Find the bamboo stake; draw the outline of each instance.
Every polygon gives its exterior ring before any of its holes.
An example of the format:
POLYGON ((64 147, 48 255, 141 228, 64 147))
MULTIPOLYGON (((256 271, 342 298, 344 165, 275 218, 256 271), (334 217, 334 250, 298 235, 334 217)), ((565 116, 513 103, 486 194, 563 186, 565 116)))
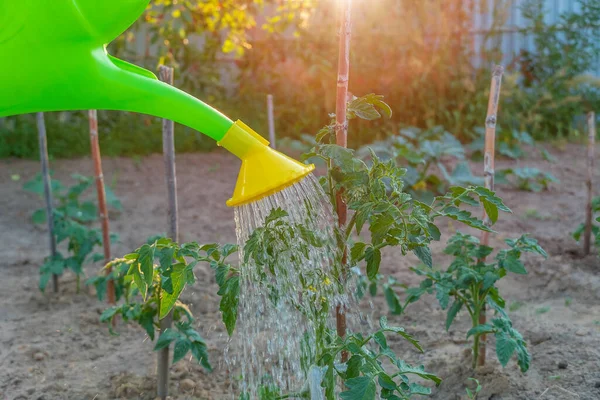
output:
POLYGON ((587 169, 587 187, 588 193, 586 208, 586 222, 584 234, 584 255, 589 255, 591 246, 592 220, 593 216, 592 204, 593 196, 593 177, 595 145, 596 130, 595 119, 595 113, 592 111, 587 114, 588 132, 588 146, 587 169))
POLYGON ((270 146, 274 149, 276 149, 275 136, 274 118, 273 95, 269 94, 267 97, 267 110, 268 124, 269 136, 270 146))
MULTIPOLYGON (((104 257, 104 262, 106 266, 111 260, 111 254, 109 221, 109 217, 106 200, 105 186, 104 181, 101 158, 98 134, 98 122, 96 110, 88 110, 90 134, 91 153, 93 161, 99 209, 99 214, 102 230, 104 257)), ((107 284, 107 299, 109 304, 116 304, 116 299, 114 281, 109 280, 107 284)), ((110 266, 107 271, 107 275, 111 275, 112 269, 110 266)), ((113 319, 113 323, 117 320, 113 319)))
MULTIPOLYGON (((55 257, 57 253, 57 248, 54 234, 53 203, 51 181, 48 158, 46 130, 44 118, 44 114, 40 112, 36 114, 36 119, 38 131, 39 147, 41 166, 41 171, 44 184, 44 194, 46 206, 46 213, 49 236, 49 240, 51 257, 55 257)), ((53 290, 56 294, 59 288, 58 283, 58 276, 54 273, 52 276, 53 290)))
MULTIPOLYGON (((168 215, 169 235, 171 239, 177 242, 179 241, 178 212, 176 186, 175 152, 174 143, 174 122, 166 119, 163 122, 163 150, 168 199, 168 215)), ((159 351, 158 357, 157 384, 157 395, 161 400, 165 400, 168 394, 169 370, 169 345, 163 349, 159 351)), ((165 66, 160 66, 159 71, 160 80, 173 86, 173 69, 165 66)), ((160 332, 161 334, 172 326, 172 314, 170 313, 160 321, 160 332)))
MULTIPOLYGON (((346 116, 347 112, 347 103, 349 76, 350 58, 351 20, 351 16, 352 0, 340 0, 340 7, 341 17, 339 35, 339 45, 336 102, 336 122, 335 126, 336 140, 336 144, 343 147, 347 147, 347 140, 348 124, 346 116)), ((336 309, 336 326, 338 337, 345 338, 347 326, 346 321, 346 312, 340 304, 336 309)), ((342 195, 339 191, 336 195, 336 209, 340 228, 344 228, 347 221, 347 206, 342 199, 342 195)), ((345 247, 342 259, 342 263, 345 268, 347 260, 347 250, 345 247)), ((347 361, 348 355, 345 351, 342 355, 342 362, 347 361)))
MULTIPOLYGON (((495 158, 495 139, 498 107, 502 78, 504 70, 502 66, 498 65, 493 69, 489 99, 486 119, 484 165, 484 171, 485 187, 494 192, 495 158)), ((477 365, 485 365, 486 355, 486 335, 479 336, 479 355, 475 354, 477 365)), ((481 244, 485 246, 489 245, 489 232, 482 231, 481 236, 481 244)), ((485 304, 479 316, 479 324, 485 324, 487 320, 485 304)), ((484 210, 483 221, 488 228, 492 225, 489 217, 484 210)))

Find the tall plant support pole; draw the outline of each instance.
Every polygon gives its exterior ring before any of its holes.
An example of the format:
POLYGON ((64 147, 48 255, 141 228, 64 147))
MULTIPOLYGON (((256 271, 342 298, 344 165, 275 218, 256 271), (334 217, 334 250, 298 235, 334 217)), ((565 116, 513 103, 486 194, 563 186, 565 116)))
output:
POLYGON ((268 94, 267 97, 267 108, 268 126, 270 146, 274 149, 276 149, 275 137, 274 114, 273 99, 273 95, 268 94))
MULTIPOLYGON (((168 232, 171 239, 177 242, 179 241, 178 212, 176 186, 175 152, 174 143, 174 125, 173 121, 167 120, 163 120, 163 150, 168 199, 168 216, 169 228, 168 232)), ((157 395, 160 399, 165 400, 168 394, 169 360, 169 345, 158 352, 157 378, 157 395)), ((165 66, 160 66, 159 73, 160 80, 173 86, 173 69, 165 66)), ((160 326, 161 334, 172 326, 172 314, 170 313, 160 321, 160 326)))
MULTIPOLYGON (((348 131, 347 112, 347 103, 349 76, 350 58, 351 20, 351 16, 352 0, 340 0, 340 13, 341 17, 339 35, 339 46, 336 101, 336 121, 335 126, 336 144, 343 147, 347 147, 347 135, 348 131)), ((336 208, 339 225, 343 230, 347 221, 347 206, 343 200, 340 192, 336 193, 336 208)), ((337 333, 339 337, 344 338, 346 334, 346 311, 338 304, 336 311, 336 323, 337 333)), ((347 261, 347 251, 345 248, 342 260, 344 267, 347 261)), ((347 361, 347 353, 342 353, 342 362, 347 361)))
MULTIPOLYGON (((502 66, 496 65, 493 70, 487 113, 485 124, 485 142, 484 165, 484 171, 485 187, 494 192, 495 158, 495 140, 497 116, 498 107, 502 78, 504 70, 502 66)), ((485 365, 486 357, 486 335, 479 336, 479 354, 474 356, 478 365, 485 365)), ((489 232, 482 231, 481 236, 481 244, 485 246, 489 245, 489 232)), ((479 324, 485 324, 487 320, 485 304, 479 316, 479 324)), ((485 226, 491 227, 491 222, 489 217, 484 211, 483 219, 485 226)))
MULTIPOLYGON (((102 230, 104 258, 105 265, 111 261, 111 256, 109 220, 106 198, 105 187, 102 166, 98 134, 98 122, 96 110, 88 110, 90 137, 91 153, 93 161, 99 209, 99 214, 102 230)), ((115 304, 116 300, 114 282, 110 279, 107 284, 107 297, 109 304, 115 304)), ((112 272, 112 268, 108 267, 107 276, 112 272)), ((114 324, 115 319, 112 320, 114 324)))
POLYGON ((593 190, 593 177, 595 145, 596 129, 595 118, 595 114, 593 111, 588 113, 587 117, 588 129, 588 146, 587 169, 587 190, 586 221, 584 235, 584 255, 590 255, 592 224, 593 212, 592 208, 593 190))
MULTIPOLYGON (((54 258, 57 252, 56 243, 54 232, 53 207, 53 200, 48 158, 46 128, 44 118, 44 114, 40 112, 36 114, 36 119, 38 131, 41 170, 44 186, 44 194, 46 206, 46 213, 49 236, 49 240, 51 255, 54 258)), ((52 274, 53 289, 54 293, 58 292, 58 275, 52 274)))

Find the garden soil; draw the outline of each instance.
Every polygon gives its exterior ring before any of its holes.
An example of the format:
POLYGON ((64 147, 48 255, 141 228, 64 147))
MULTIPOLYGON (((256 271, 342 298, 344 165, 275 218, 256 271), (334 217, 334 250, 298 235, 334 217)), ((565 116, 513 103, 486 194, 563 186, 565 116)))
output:
MULTIPOLYGON (((580 247, 569 235, 584 218, 585 190, 585 147, 567 144, 560 148, 548 148, 557 159, 554 163, 544 161, 534 149, 527 161, 513 162, 500 159, 497 168, 519 164, 536 167, 554 174, 561 181, 540 194, 499 187, 499 193, 514 213, 500 218, 492 244, 528 232, 538 239, 549 253, 549 258, 526 257, 527 276, 510 275, 500 285, 515 326, 525 336, 532 354, 532 366, 526 374, 520 373, 513 359, 505 369, 500 366, 493 351, 493 342, 488 345, 488 365, 472 372, 466 332, 470 321, 462 314, 447 333, 443 328, 445 316, 432 295, 410 307, 405 316, 389 316, 391 323, 405 327, 420 340, 426 352, 419 355, 397 337, 389 341, 408 362, 424 365, 445 380, 434 391, 433 399, 447 400, 464 399, 473 376, 482 386, 478 399, 492 400, 543 399, 600 399, 600 260, 597 256, 581 257, 580 247)), ((116 337, 98 319, 105 305, 97 301, 91 289, 84 288, 77 294, 75 277, 68 275, 60 278, 60 293, 40 293, 37 287, 39 267, 49 250, 46 227, 31 225, 31 213, 44 204, 37 196, 22 190, 23 183, 35 176, 40 166, 36 161, 4 160, 0 162, 0 294, 0 400, 29 399, 52 400, 154 399, 156 362, 152 344, 141 328, 118 324, 116 337)), ((185 154, 177 156, 177 170, 181 241, 235 242, 233 211, 224 205, 233 188, 240 163, 227 153, 214 152, 209 154, 185 154)), ((120 256, 142 244, 147 237, 165 232, 167 228, 166 192, 162 156, 104 159, 105 180, 122 200, 123 212, 111 214, 111 229, 120 235, 120 242, 113 247, 113 256, 120 256)), ((209 374, 188 358, 171 367, 170 393, 173 399, 232 399, 239 377, 221 361, 228 339, 220 318, 214 275, 206 265, 196 269, 198 284, 186 290, 183 300, 190 305, 197 319, 197 327, 207 341, 214 372, 209 374)), ((386 248, 381 270, 406 284, 415 285, 420 281, 408 268, 417 264, 417 259, 386 248)), ((91 159, 50 161, 55 178, 71 184, 70 173, 93 175, 91 159)), ((375 320, 388 311, 381 297, 364 300, 363 307, 375 320)), ((449 260, 442 254, 443 242, 433 247, 434 262, 440 266, 449 260)), ((442 229, 446 237, 460 227, 445 220, 442 229)), ((92 277, 101 265, 87 265, 85 274, 92 277)), ((597 195, 600 188, 600 170, 596 169, 597 195)), ((474 171, 481 174, 481 163, 472 163, 474 171)))

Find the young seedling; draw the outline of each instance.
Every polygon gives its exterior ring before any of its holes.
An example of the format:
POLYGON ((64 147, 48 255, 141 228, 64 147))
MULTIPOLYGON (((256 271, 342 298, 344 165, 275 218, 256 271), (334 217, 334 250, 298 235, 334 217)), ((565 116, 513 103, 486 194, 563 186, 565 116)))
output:
MULTIPOLYGON (((198 263, 205 262, 216 268, 235 269, 225 262, 227 257, 237 250, 235 245, 220 246, 213 244, 200 246, 196 243, 178 244, 168 238, 160 238, 149 244, 145 244, 134 252, 112 261, 105 268, 113 268, 112 277, 115 281, 116 291, 125 303, 106 309, 100 317, 100 321, 109 323, 118 315, 125 322, 136 322, 145 330, 151 340, 157 339, 153 350, 159 351, 174 343, 172 363, 176 363, 190 353, 209 372, 212 368, 209 362, 206 343, 194 327, 194 318, 188 307, 179 300, 186 286, 195 283, 194 268, 198 263), (174 327, 161 331, 160 321, 172 312, 174 327)), ((236 312, 231 306, 231 311, 236 312)))
POLYGON ((600 215, 596 219, 596 223, 592 222, 593 215, 600 213, 600 197, 595 197, 591 202, 591 215, 589 225, 586 223, 581 223, 573 233, 572 236, 576 241, 580 241, 582 237, 585 233, 587 228, 589 229, 590 237, 594 236, 596 248, 600 249, 600 215))
MULTIPOLYGON (((40 290, 44 291, 52 275, 61 276, 65 270, 72 270, 77 275, 77 290, 79 290, 80 277, 83 273, 83 265, 91 255, 94 262, 104 259, 102 254, 92 254, 97 246, 102 246, 102 232, 92 228, 88 225, 98 219, 97 205, 92 201, 80 199, 84 192, 94 184, 94 178, 74 174, 73 178, 78 182, 70 188, 65 188, 58 180, 52 180, 51 184, 53 192, 58 201, 58 205, 53 211, 54 237, 57 245, 66 241, 68 254, 64 254, 57 250, 56 254, 47 258, 40 269, 40 290)), ((39 175, 24 185, 24 189, 40 195, 44 193, 43 178, 39 175)), ((121 210, 121 203, 107 186, 106 191, 106 198, 108 205, 117 210, 121 210)), ((32 218, 34 223, 42 223, 46 221, 46 209, 38 209, 33 214, 32 218)), ((113 241, 118 238, 113 233, 110 237, 113 241)))
POLYGON ((477 379, 473 378, 468 378, 468 380, 474 381, 475 387, 472 391, 471 389, 467 387, 466 389, 467 397, 469 400, 476 400, 480 391, 482 390, 482 387, 480 383, 477 379))
POLYGON ((475 236, 458 233, 449 240, 445 253, 455 257, 446 271, 440 271, 427 266, 413 269, 417 274, 425 277, 420 286, 409 290, 406 305, 415 302, 425 293, 435 293, 441 308, 448 311, 445 325, 448 330, 461 310, 466 308, 471 319, 471 328, 467 334, 467 338, 472 337, 473 369, 477 365, 480 336, 486 334, 494 334, 496 341, 496 354, 501 364, 505 366, 516 351, 519 368, 524 372, 528 370, 530 359, 525 342, 519 332, 512 327, 512 323, 505 311, 505 302, 495 284, 509 272, 517 274, 526 274, 527 272, 520 258, 523 252, 535 253, 547 257, 546 252, 538 245, 537 241, 525 235, 517 239, 506 239, 507 248, 498 251, 493 262, 482 262, 493 252, 493 248, 482 245, 475 236), (485 304, 496 313, 490 323, 480 324, 479 317, 485 304))

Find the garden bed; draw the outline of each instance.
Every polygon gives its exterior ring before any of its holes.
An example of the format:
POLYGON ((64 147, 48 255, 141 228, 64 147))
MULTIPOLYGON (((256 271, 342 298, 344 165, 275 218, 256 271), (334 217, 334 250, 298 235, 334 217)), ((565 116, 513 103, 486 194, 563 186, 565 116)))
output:
MULTIPOLYGON (((41 206, 39 198, 21 189, 22 185, 38 172, 39 164, 33 161, 3 160, 0 165, 0 240, 3 244, 0 314, 0 399, 154 399, 156 359, 149 349, 145 333, 139 328, 120 324, 117 329, 121 336, 112 336, 98 318, 104 307, 87 288, 75 295, 75 278, 67 274, 61 281, 60 293, 41 294, 37 287, 39 266, 48 252, 47 235, 44 228, 30 224, 30 213, 41 206)), ((578 244, 569 235, 584 218, 585 190, 585 148, 568 144, 561 150, 549 148, 557 159, 554 164, 532 156, 525 164, 553 173, 562 183, 552 185, 549 191, 538 193, 525 192, 499 187, 498 193, 515 214, 500 217, 492 244, 528 231, 550 254, 545 263, 538 257, 526 257, 528 276, 510 275, 500 284, 515 326, 523 333, 532 354, 532 364, 527 374, 521 374, 513 361, 503 370, 493 356, 487 365, 474 374, 483 387, 479 399, 600 399, 600 259, 595 256, 581 257, 578 244)), ((215 242, 235 242, 233 211, 224 205, 231 192, 240 166, 231 156, 222 152, 208 154, 186 154, 177 157, 181 241, 215 242)), ((147 237, 167 231, 166 193, 162 156, 157 155, 139 159, 103 159, 105 180, 122 200, 123 212, 110 226, 122 239, 114 248, 114 255, 119 256, 139 246, 147 237)), ((434 399, 450 400, 466 398, 465 386, 472 375, 466 353, 470 347, 463 334, 469 329, 466 315, 460 316, 448 334, 442 329, 445 315, 432 295, 409 308, 405 316, 389 316, 391 322, 405 327, 419 339, 426 351, 423 356, 414 352, 404 343, 397 340, 397 352, 410 362, 424 364, 445 381, 434 392, 434 399)), ((213 272, 205 266, 196 269, 198 282, 184 293, 183 300, 190 304, 199 324, 198 329, 209 344, 209 352, 215 371, 209 375, 201 367, 186 359, 172 367, 171 394, 174 399, 231 399, 236 376, 228 373, 221 353, 228 340, 218 309, 217 287, 213 272)), ((412 255, 403 258, 398 251, 383 250, 382 273, 394 275, 399 281, 415 285, 419 278, 407 270, 418 262, 412 255)), ((51 161, 56 178, 69 183, 71 172, 92 175, 92 161, 87 159, 51 161)), ((388 310, 382 297, 374 299, 373 321, 388 310)), ((443 242, 434 246, 434 264, 444 263, 443 242)), ((497 168, 513 167, 515 163, 499 159, 497 168)), ((456 224, 444 224, 444 234, 452 233, 456 224)), ((97 271, 88 265, 85 271, 89 277, 97 271)), ((470 165, 480 175, 480 162, 470 165)), ((600 169, 596 169, 596 181, 600 183, 600 169)), ((368 311, 368 298, 362 303, 368 311)))

